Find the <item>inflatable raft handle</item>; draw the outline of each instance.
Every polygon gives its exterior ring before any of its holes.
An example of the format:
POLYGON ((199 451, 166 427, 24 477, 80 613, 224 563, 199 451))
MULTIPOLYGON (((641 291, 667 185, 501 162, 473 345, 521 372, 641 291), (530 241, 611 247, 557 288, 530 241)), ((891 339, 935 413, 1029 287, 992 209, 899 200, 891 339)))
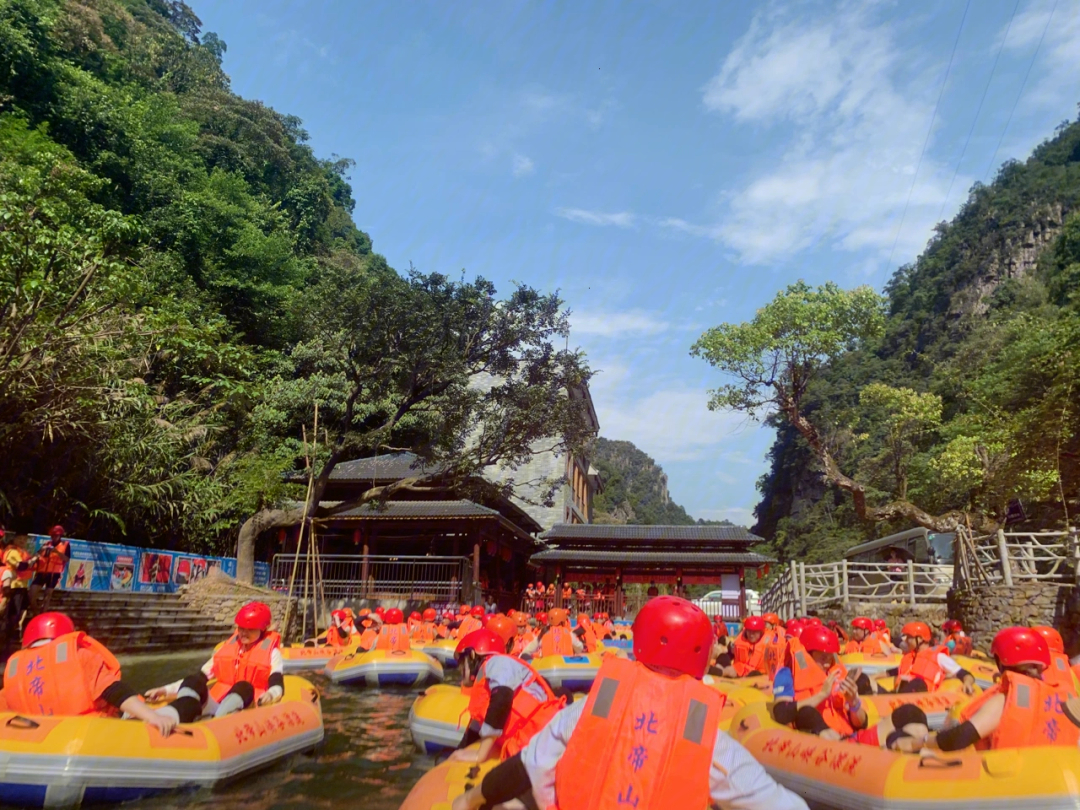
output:
POLYGON ((6 727, 14 728, 20 730, 33 730, 39 728, 40 724, 36 721, 27 717, 19 715, 15 715, 6 722, 6 727))
POLYGON ((959 759, 947 760, 934 756, 927 756, 920 759, 919 768, 931 768, 944 769, 963 766, 963 761, 959 759))

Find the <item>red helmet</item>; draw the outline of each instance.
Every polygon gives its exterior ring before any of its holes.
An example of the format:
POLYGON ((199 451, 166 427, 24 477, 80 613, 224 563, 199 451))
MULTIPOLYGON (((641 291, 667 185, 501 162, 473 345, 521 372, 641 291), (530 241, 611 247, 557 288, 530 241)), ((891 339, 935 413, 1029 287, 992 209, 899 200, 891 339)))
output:
POLYGON ((714 615, 712 618, 713 623, 715 624, 719 624, 723 622, 722 616, 718 615, 714 615))
POLYGON ((852 628, 864 630, 868 632, 874 630, 874 624, 871 619, 864 617, 857 617, 851 621, 852 628))
POLYGON ((331 614, 332 618, 336 620, 340 623, 349 618, 348 613, 342 609, 334 610, 331 614))
POLYGON ((515 635, 517 625, 514 619, 498 614, 491 617, 486 624, 486 629, 502 638, 506 642, 515 635))
POLYGON ((1064 643, 1061 635, 1055 628, 1048 626, 1037 626, 1030 628, 1045 639, 1051 652, 1064 653, 1064 643))
POLYGON ((874 622, 874 628, 877 630, 887 630, 887 624, 885 620, 881 619, 875 619, 874 622))
POLYGON ((434 621, 437 617, 437 611, 433 608, 428 608, 423 611, 422 617, 421 617, 423 621, 434 621))
POLYGON ((54 538, 63 537, 66 531, 63 526, 58 524, 52 527, 49 532, 50 536, 54 538))
POLYGON ((708 666, 714 635, 711 623, 704 612, 687 600, 672 596, 660 596, 649 600, 638 613, 633 624, 633 652, 636 660, 646 665, 663 667, 676 670, 700 680, 704 675, 708 666))
POLYGON ((805 625, 809 627, 818 627, 823 626, 822 620, 817 617, 809 617, 804 620, 805 625))
POLYGON ((1001 667, 1013 667, 1025 664, 1040 665, 1044 670, 1051 665, 1050 648, 1045 638, 1033 629, 1022 627, 1011 627, 999 631, 993 640, 990 651, 1001 667))
POLYGON ((418 621, 422 620, 422 614, 416 611, 410 612, 409 619, 411 621, 418 621))
POLYGON ((517 611, 515 609, 511 608, 506 613, 506 614, 509 618, 513 618, 515 615, 517 611))
POLYGON ((358 612, 358 617, 365 617, 371 615, 371 610, 367 608, 361 608, 358 612))
POLYGON ((545 587, 543 582, 542 581, 538 581, 536 584, 538 588, 543 588, 545 587))
POLYGON ((780 619, 778 615, 774 613, 765 613, 762 617, 765 622, 770 625, 777 626, 781 623, 780 619))
POLYGON ((52 640, 67 634, 75 632, 75 627, 72 621, 67 615, 57 612, 49 612, 40 614, 29 621, 24 630, 22 642, 24 648, 29 647, 36 642, 42 640, 52 640))
POLYGON ((451 610, 448 609, 443 611, 442 617, 448 619, 454 619, 456 614, 451 610))
POLYGON ((838 654, 840 650, 837 635, 828 629, 820 626, 812 626, 804 629, 799 637, 802 644, 807 651, 817 651, 838 654))
POLYGON ((381 606, 377 606, 374 610, 374 614, 380 617, 380 618, 384 618, 384 614, 386 613, 386 609, 381 606))
POLYGON ((485 610, 483 606, 479 605, 476 605, 471 608, 470 615, 476 618, 482 618, 485 614, 485 610))
POLYGON ((785 625, 785 629, 790 632, 798 628, 800 629, 805 626, 805 623, 801 620, 797 618, 794 618, 787 621, 785 625))
POLYGON ((469 614, 471 610, 471 606, 467 604, 462 604, 459 608, 459 615, 465 615, 469 614))
POLYGON ((536 616, 537 621, 541 625, 547 624, 548 620, 548 614, 545 612, 539 612, 536 616))
POLYGON ((256 601, 243 606, 236 615, 235 623, 237 627, 244 629, 255 629, 263 631, 268 630, 272 621, 272 611, 265 603, 256 601))
POLYGON ((385 624, 391 625, 402 624, 404 621, 404 614, 399 608, 390 608, 384 612, 382 618, 385 624))
POLYGON ((744 631, 764 631, 766 627, 764 618, 759 616, 751 616, 744 619, 743 626, 744 631))
POLYGON ((487 629, 480 629, 468 634, 460 640, 455 650, 455 658, 460 659, 467 651, 472 650, 477 654, 483 656, 497 654, 506 654, 506 642, 499 636, 487 629))
POLYGON ((902 627, 901 636, 908 636, 920 638, 929 643, 932 637, 930 627, 923 622, 908 622, 902 627))

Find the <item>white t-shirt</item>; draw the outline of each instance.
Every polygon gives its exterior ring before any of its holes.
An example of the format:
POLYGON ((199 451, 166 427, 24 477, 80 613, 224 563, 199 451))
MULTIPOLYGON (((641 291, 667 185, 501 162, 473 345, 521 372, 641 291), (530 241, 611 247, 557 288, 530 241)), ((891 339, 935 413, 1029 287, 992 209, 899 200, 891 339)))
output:
MULTIPOLYGON (((758 762, 739 744, 724 732, 718 730, 710 770, 710 798, 723 810, 807 810, 807 806, 801 798, 775 782, 758 762)), ((570 738, 586 705, 584 698, 561 710, 544 729, 531 740, 521 754, 522 762, 529 777, 538 803, 542 808, 555 805, 555 773, 558 762, 565 752, 570 738)))
MULTIPOLYGON (((504 686, 515 691, 534 675, 529 668, 520 662, 508 656, 494 656, 486 660, 480 672, 487 680, 490 691, 504 686)), ((534 682, 523 687, 525 691, 539 702, 547 701, 547 695, 538 683, 534 682)), ((503 728, 496 729, 484 722, 479 733, 482 738, 502 736, 503 728)))

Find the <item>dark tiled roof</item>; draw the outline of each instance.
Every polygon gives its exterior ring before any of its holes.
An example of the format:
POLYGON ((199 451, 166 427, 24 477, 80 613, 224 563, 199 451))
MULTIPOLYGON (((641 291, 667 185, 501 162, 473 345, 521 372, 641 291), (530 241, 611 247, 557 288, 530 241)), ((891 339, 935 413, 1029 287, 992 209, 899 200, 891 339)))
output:
POLYGON ((565 549, 552 549, 534 554, 531 558, 531 563, 572 562, 637 562, 683 564, 734 564, 755 565, 776 562, 774 558, 751 552, 654 552, 626 551, 614 549, 604 551, 565 549))
MULTIPOLYGON (((499 512, 466 500, 454 500, 450 501, 390 501, 382 511, 370 504, 338 513, 329 517, 366 517, 388 519, 414 519, 460 517, 500 517, 499 512)), ((329 505, 323 501, 324 506, 329 505)))
POLYGON ((544 540, 563 547, 573 546, 601 545, 608 547, 630 543, 654 544, 703 545, 753 544, 763 542, 763 538, 754 535, 742 527, 707 525, 677 526, 639 525, 560 524, 556 524, 540 537, 544 540))
POLYGON ((363 482, 394 481, 431 472, 432 468, 426 469, 415 454, 407 452, 400 452, 342 462, 336 465, 330 477, 332 482, 363 482))

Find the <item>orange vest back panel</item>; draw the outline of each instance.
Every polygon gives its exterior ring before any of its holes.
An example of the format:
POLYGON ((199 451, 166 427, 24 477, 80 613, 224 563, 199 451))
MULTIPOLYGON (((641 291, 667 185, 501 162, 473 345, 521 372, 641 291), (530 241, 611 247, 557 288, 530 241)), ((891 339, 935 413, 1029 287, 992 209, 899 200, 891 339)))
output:
POLYGON ((77 632, 64 635, 45 645, 16 652, 9 660, 5 672, 4 696, 10 710, 24 714, 70 716, 92 714, 100 711, 107 714, 111 713, 96 700, 99 696, 91 694, 86 676, 79 661, 78 650, 80 646, 91 648, 103 659, 107 667, 119 674, 120 666, 113 655, 103 646, 83 633, 77 632))
POLYGON ((562 626, 550 628, 541 638, 541 656, 560 655, 573 655, 573 647, 569 628, 562 626))
POLYGON ((1070 688, 1057 688, 1044 681, 1028 677, 1012 671, 1005 671, 1001 681, 1001 690, 1007 697, 1000 724, 990 737, 990 749, 1035 746, 1047 746, 1076 747, 1080 736, 1080 730, 1063 715, 1062 704, 1076 692, 1070 688))
POLYGON ((579 722, 556 769, 556 793, 558 810, 690 810, 710 805, 709 773, 724 696, 689 676, 668 677, 654 672, 643 665, 618 658, 609 658, 601 666, 579 722))
POLYGON ((384 625, 380 630, 375 645, 375 649, 396 652, 407 651, 411 649, 409 629, 404 623, 394 625, 384 625))
POLYGON ((262 695, 269 687, 268 681, 271 670, 272 651, 280 645, 280 636, 274 632, 267 632, 264 638, 246 650, 242 650, 237 635, 233 635, 215 653, 213 659, 213 673, 217 680, 210 690, 210 695, 219 702, 235 684, 242 681, 248 682, 254 687, 256 698, 262 695))
MULTIPOLYGON (((501 758, 506 759, 521 751, 528 743, 566 703, 565 698, 556 698, 547 681, 527 663, 515 658, 517 663, 529 670, 531 674, 514 692, 510 716, 496 745, 501 758), (534 683, 539 684, 545 695, 545 701, 538 701, 524 688, 534 683)), ((490 705, 491 690, 482 667, 477 679, 471 690, 468 710, 471 718, 482 725, 490 705)), ((484 664, 496 657, 512 657, 495 655, 486 657, 484 664)))

